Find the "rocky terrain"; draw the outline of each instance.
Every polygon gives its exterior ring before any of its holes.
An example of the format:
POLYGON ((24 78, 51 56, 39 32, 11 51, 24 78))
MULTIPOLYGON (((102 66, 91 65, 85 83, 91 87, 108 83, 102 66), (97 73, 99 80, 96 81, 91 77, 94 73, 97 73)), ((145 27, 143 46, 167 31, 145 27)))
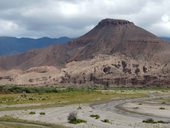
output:
POLYGON ((124 20, 105 19, 98 23, 96 27, 86 34, 78 38, 71 41, 67 44, 61 45, 54 45, 46 48, 33 50, 22 54, 12 56, 4 57, 0 57, 0 67, 1 71, 0 76, 0 84, 19 84, 40 85, 55 84, 59 85, 64 84, 73 85, 104 85, 106 88, 112 86, 152 86, 168 86, 170 83, 170 44, 162 40, 156 36, 149 32, 137 26, 134 23, 124 20))

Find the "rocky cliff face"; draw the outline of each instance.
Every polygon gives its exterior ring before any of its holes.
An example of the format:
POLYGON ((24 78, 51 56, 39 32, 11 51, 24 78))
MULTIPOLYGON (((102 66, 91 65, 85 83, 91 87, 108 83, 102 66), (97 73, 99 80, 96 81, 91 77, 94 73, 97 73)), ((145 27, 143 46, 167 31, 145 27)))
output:
POLYGON ((86 83, 93 85, 97 84, 101 84, 107 87, 114 87, 116 86, 121 87, 138 86, 157 86, 166 85, 170 84, 169 78, 170 78, 168 67, 159 63, 157 63, 153 61, 147 62, 149 61, 137 60, 133 59, 124 55, 119 54, 116 54, 112 55, 99 55, 92 59, 79 62, 79 61, 72 62, 66 65, 66 68, 63 68, 62 71, 61 83, 65 83, 84 84, 88 84, 86 83))
MULTIPOLYGON (((58 75, 46 76, 47 80, 42 81, 28 82, 32 84, 37 83, 41 84, 48 81, 52 83, 86 84, 87 83, 97 84, 101 84, 109 86, 118 85, 128 86, 133 85, 133 86, 138 85, 153 85, 170 84, 169 77, 170 79, 170 57, 170 44, 167 43, 151 33, 137 26, 134 23, 124 20, 103 19, 94 29, 77 39, 70 41, 68 44, 51 46, 47 48, 34 50, 19 55, 0 58, 0 67, 3 69, 21 69, 28 70, 33 67, 52 66, 56 67, 58 75)), ((16 78, 22 81, 20 77, 16 78)), ((19 74, 22 76, 24 73, 19 74)))

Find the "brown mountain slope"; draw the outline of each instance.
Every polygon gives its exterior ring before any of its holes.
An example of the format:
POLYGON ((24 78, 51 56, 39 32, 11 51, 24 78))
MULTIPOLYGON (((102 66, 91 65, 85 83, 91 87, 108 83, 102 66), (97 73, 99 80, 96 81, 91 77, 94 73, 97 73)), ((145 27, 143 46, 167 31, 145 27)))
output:
POLYGON ((170 44, 167 43, 161 40, 156 36, 149 32, 137 26, 134 23, 124 20, 103 19, 96 27, 86 34, 72 41, 67 44, 61 45, 56 45, 41 49, 35 49, 25 53, 16 55, 14 56, 0 57, 0 68, 2 72, 0 72, 0 84, 29 84, 33 85, 38 84, 54 84, 69 83, 68 85, 74 84, 81 85, 79 84, 93 85, 100 84, 98 85, 113 86, 133 86, 162 85, 170 85, 170 44))
POLYGON ((82 60, 86 59, 91 58, 99 54, 108 54, 110 55, 115 53, 119 53, 124 54, 127 56, 133 57, 135 59, 144 59, 149 60, 153 59, 165 62, 169 62, 169 58, 167 57, 169 54, 170 45, 159 39, 159 38, 143 29, 136 26, 131 22, 124 20, 104 19, 93 29, 89 32, 81 37, 72 41, 67 44, 63 45, 57 45, 42 49, 32 50, 26 53, 21 54, 13 56, 4 57, 0 57, 0 67, 4 69, 14 69, 12 68, 27 69, 33 67, 43 66, 47 65, 56 66, 62 66, 68 62, 75 60, 82 60))
POLYGON ((159 38, 143 29, 136 26, 131 22, 123 20, 119 20, 105 19, 100 22, 96 27, 86 34, 78 39, 69 44, 75 47, 78 47, 76 51, 78 53, 74 55, 74 58, 79 60, 94 56, 99 53, 102 54, 110 54, 119 52, 120 53, 136 58, 140 58, 150 59, 156 54, 160 53, 160 52, 169 50, 170 46, 170 45, 159 39, 159 38))

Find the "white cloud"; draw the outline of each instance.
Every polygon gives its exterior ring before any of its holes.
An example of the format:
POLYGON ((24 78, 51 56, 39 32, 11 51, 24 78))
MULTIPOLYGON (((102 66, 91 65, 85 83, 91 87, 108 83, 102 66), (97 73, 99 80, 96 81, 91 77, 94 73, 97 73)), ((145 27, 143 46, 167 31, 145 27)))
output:
POLYGON ((97 22, 104 18, 117 18, 126 19, 135 22, 135 24, 148 30, 160 36, 169 36, 170 34, 169 22, 170 14, 169 10, 170 0, 109 0, 50 0, 31 0, 27 1, 19 0, 6 0, 4 1, 0 1, 0 14, 1 20, 0 25, 1 29, 0 31, 0 35, 25 36, 37 37, 48 36, 52 37, 65 36, 69 36, 74 37, 79 36, 85 33, 91 29, 91 28, 97 24, 97 22))
POLYGON ((17 32, 15 31, 19 31, 19 26, 15 23, 11 21, 5 20, 0 20, 0 29, 1 27, 0 31, 0 35, 1 35, 5 36, 6 34, 11 36, 17 32))
POLYGON ((162 19, 163 22, 170 22, 170 17, 169 16, 165 14, 166 15, 163 15, 161 19, 162 19))
POLYGON ((158 35, 163 36, 167 35, 168 37, 170 34, 170 17, 168 15, 164 15, 161 17, 161 21, 160 21, 156 23, 151 26, 151 30, 156 32, 158 35))

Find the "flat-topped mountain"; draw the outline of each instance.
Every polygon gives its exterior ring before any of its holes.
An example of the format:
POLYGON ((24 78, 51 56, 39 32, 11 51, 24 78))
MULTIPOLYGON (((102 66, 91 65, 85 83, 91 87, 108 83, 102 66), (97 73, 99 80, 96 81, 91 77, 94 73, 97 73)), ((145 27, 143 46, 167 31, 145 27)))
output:
POLYGON ((100 78, 105 83, 109 81, 110 83, 114 84, 115 79, 120 78, 126 77, 127 83, 132 83, 130 79, 138 77, 143 79, 145 75, 153 76, 160 75, 162 80, 164 80, 163 76, 164 77, 169 78, 170 48, 170 44, 162 40, 158 37, 151 33, 137 26, 133 23, 126 20, 104 19, 97 24, 93 29, 84 35, 78 38, 73 40, 66 44, 60 45, 54 45, 46 48, 33 50, 25 53, 13 56, 4 57, 0 57, 0 67, 7 70, 16 69, 27 70, 32 67, 53 66, 60 70, 59 76, 55 80, 59 82, 71 82, 80 81, 77 83, 84 81, 83 83, 91 81, 89 79, 92 74, 96 81, 100 78), (105 63, 102 63, 103 59, 101 58, 105 58, 105 63), (77 69, 73 68, 76 64, 77 69), (109 59, 116 59, 113 61, 109 59), (96 59, 99 57, 101 59, 96 59), (74 71, 71 69, 76 69, 74 71), (69 79, 67 78, 69 75, 69 79))
POLYGON ((99 53, 102 54, 111 54, 119 52, 120 53, 137 58, 143 58, 149 59, 159 52, 166 50, 169 49, 169 44, 166 43, 156 36, 149 32, 139 27, 138 27, 131 22, 124 20, 103 19, 94 29, 93 29, 89 32, 83 36, 77 39, 69 44, 78 49, 76 52, 79 51, 74 57, 76 58, 74 59, 84 59, 91 56, 94 56, 99 53))
POLYGON ((134 25, 134 23, 126 20, 112 19, 106 19, 102 20, 101 22, 99 22, 98 26, 103 27, 101 26, 114 25, 134 25))

